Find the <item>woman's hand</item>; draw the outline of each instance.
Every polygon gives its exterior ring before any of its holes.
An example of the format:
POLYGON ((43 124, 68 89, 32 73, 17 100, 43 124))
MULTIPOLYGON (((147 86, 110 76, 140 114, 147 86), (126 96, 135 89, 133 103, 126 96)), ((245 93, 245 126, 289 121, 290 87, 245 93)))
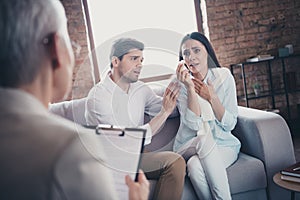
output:
POLYGON ((204 99, 205 99, 209 102, 211 103, 212 99, 215 95, 215 92, 212 84, 210 80, 208 80, 208 84, 207 85, 203 82, 200 80, 196 78, 192 79, 192 80, 194 84, 196 93, 204 99))
POLYGON ((187 89, 189 89, 194 88, 194 84, 190 76, 189 72, 185 67, 183 62, 180 62, 178 65, 177 69, 176 70, 177 79, 185 85, 187 89))

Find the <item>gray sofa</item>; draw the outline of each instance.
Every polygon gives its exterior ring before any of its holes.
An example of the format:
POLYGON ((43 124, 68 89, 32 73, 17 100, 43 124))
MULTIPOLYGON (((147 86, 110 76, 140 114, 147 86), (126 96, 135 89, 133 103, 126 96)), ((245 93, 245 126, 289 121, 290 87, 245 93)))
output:
MULTIPOLYGON (((239 199, 244 200, 249 199, 253 200, 268 199, 275 200, 290 199, 290 192, 279 187, 272 180, 273 175, 282 169, 296 162, 295 159, 293 146, 290 131, 285 121, 280 115, 251 108, 239 107, 239 113, 237 125, 232 133, 237 136, 241 142, 242 147, 237 161, 227 169, 228 177, 233 200, 239 199)), ((152 143, 146 146, 147 151, 158 151, 171 150, 179 124, 179 117, 174 117, 168 119, 157 135, 153 136, 152 143)), ((60 115, 77 123, 81 124, 85 124, 84 114, 85 102, 85 98, 58 103, 50 105, 49 110, 54 113, 60 115)), ((186 179, 182 199, 197 199, 188 177, 186 179)), ((155 181, 150 181, 151 185, 150 200, 153 189, 155 185, 155 181)), ((149 121, 149 116, 145 116, 145 121, 149 121)))

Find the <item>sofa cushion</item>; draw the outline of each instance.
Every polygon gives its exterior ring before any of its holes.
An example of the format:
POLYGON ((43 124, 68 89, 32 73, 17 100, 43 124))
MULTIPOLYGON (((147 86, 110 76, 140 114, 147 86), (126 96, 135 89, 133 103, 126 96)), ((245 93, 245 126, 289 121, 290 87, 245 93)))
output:
MULTIPOLYGON (((239 153, 239 157, 237 161, 227 169, 227 171, 230 187, 231 193, 232 195, 245 192, 263 189, 266 189, 267 185, 266 176, 263 163, 258 159, 243 153, 239 153)), ((183 194, 183 199, 197 199, 194 191, 190 182, 188 178, 186 177, 184 189, 183 194)), ((156 184, 156 180, 150 180, 150 189, 152 195, 156 184)))
POLYGON ((266 188, 267 186, 266 176, 264 166, 261 160, 240 152, 239 155, 238 159, 234 164, 227 168, 228 179, 229 179, 231 193, 234 194, 248 191, 266 188))
MULTIPOLYGON (((180 117, 171 117, 173 118, 168 118, 168 120, 163 124, 158 133, 153 136, 150 144, 145 146, 145 150, 153 152, 154 151, 171 151, 173 150, 173 146, 176 134, 180 124, 180 117)), ((149 121, 151 117, 147 115, 145 115, 145 122, 147 122, 149 121)))

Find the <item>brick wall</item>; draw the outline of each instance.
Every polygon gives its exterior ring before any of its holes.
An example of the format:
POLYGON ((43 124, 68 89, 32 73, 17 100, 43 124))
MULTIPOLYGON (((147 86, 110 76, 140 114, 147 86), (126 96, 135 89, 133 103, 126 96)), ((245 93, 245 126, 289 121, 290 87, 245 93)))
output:
MULTIPOLYGON (((275 0, 206 0, 208 19, 208 24, 210 32, 210 38, 222 66, 228 67, 234 63, 239 63, 244 61, 251 56, 259 54, 271 54, 277 56, 279 47, 283 47, 287 44, 293 44, 295 53, 300 54, 300 1, 294 0, 287 0, 283 1, 275 0)), ((88 55, 88 39, 84 13, 82 7, 81 0, 61 0, 65 8, 68 20, 68 26, 71 39, 79 43, 82 47, 81 53, 77 59, 77 63, 74 70, 73 87, 72 92, 68 98, 78 98, 86 96, 89 90, 93 85, 92 71, 89 59, 85 59, 88 55)), ((253 76, 257 76, 262 83, 264 89, 268 90, 268 77, 264 75, 257 75, 257 73, 268 72, 263 67, 259 70, 255 67, 250 67, 247 69, 249 85, 251 87, 253 76)), ((249 106, 263 109, 270 107, 270 98, 252 100, 249 106)), ((243 85, 240 72, 236 71, 235 75, 238 95, 243 95, 243 85)), ((290 94, 292 106, 299 104, 299 94, 290 94)), ((292 68, 288 68, 289 72, 299 71, 299 60, 291 64, 292 68)), ((276 99, 277 105, 284 108, 286 104, 283 97, 278 96, 276 99)), ((299 74, 296 77, 299 85, 300 79, 299 74)), ((244 105, 244 101, 239 101, 239 105, 244 105)), ((282 83, 282 79, 280 79, 278 84, 282 83)), ((275 72, 274 78, 278 77, 275 72)))
MULTIPOLYGON (((278 48, 284 47, 287 44, 292 44, 294 48, 294 54, 300 54, 300 1, 294 0, 206 0, 208 20, 208 25, 210 33, 210 39, 215 49, 219 60, 222 66, 227 67, 231 64, 244 62, 248 58, 260 54, 270 54, 278 57, 278 48)), ((246 79, 248 86, 248 91, 253 93, 252 84, 255 79, 260 81, 265 91, 269 90, 269 78, 267 75, 268 69, 262 64, 254 66, 248 66, 246 69, 246 79)), ((282 72, 281 63, 272 62, 273 79, 275 80, 276 87, 283 87, 282 72)), ((249 106, 261 109, 270 108, 273 100, 269 97, 249 101, 249 106)), ((300 59, 289 62, 286 72, 295 73, 297 84, 299 89, 300 76, 299 78, 300 59)), ((237 86, 237 92, 238 96, 243 95, 243 82, 241 78, 241 72, 238 68, 235 72, 235 78, 237 86)), ((285 95, 279 95, 275 97, 276 107, 285 112, 286 108, 285 95)), ((300 92, 290 94, 289 97, 291 108, 296 107, 300 102, 300 92)), ((245 105, 245 101, 239 98, 239 105, 245 105)), ((292 111, 297 113, 297 109, 292 109, 292 111)), ((292 117, 295 114, 291 113, 292 117)))
POLYGON ((293 44, 295 53, 300 53, 300 1, 294 0, 216 0, 206 0, 208 20, 208 24, 210 32, 210 37, 211 41, 214 46, 220 62, 224 66, 229 67, 229 64, 243 62, 248 58, 260 54, 267 54, 278 55, 278 48, 283 47, 287 44, 293 44))
POLYGON ((72 90, 69 95, 69 99, 75 99, 87 96, 88 92, 93 85, 92 71, 89 57, 88 42, 86 23, 84 12, 82 5, 81 0, 60 0, 65 8, 66 14, 68 21, 68 27, 70 38, 81 46, 80 54, 75 56, 76 60, 76 64, 73 73, 73 81, 72 90))

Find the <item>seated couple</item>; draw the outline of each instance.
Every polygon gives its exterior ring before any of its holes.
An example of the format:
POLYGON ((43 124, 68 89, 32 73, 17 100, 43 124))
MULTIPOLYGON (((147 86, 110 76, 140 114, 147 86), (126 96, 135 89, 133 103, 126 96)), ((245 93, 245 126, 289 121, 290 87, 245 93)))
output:
POLYGON ((187 164, 187 171, 197 195, 201 199, 231 199, 226 170, 237 158, 240 147, 240 143, 230 132, 234 127, 237 121, 237 104, 235 90, 235 82, 228 69, 220 67, 213 49, 209 42, 204 35, 196 32, 184 37, 180 46, 180 62, 176 70, 177 78, 172 81, 166 89, 163 97, 159 97, 146 85, 138 80, 142 68, 144 44, 139 41, 129 38, 123 38, 116 40, 112 47, 110 56, 111 64, 111 70, 104 79, 93 87, 87 97, 85 117, 88 125, 109 124, 131 127, 141 127, 147 129, 146 144, 151 143, 151 137, 156 134, 169 115, 177 111, 176 106, 177 101, 181 119, 180 126, 174 144, 174 152, 161 152, 143 153, 141 167, 148 179, 158 180, 153 197, 155 199, 180 199, 182 194, 186 167, 185 160, 187 164), (149 123, 144 124, 144 113, 154 116, 149 123))

